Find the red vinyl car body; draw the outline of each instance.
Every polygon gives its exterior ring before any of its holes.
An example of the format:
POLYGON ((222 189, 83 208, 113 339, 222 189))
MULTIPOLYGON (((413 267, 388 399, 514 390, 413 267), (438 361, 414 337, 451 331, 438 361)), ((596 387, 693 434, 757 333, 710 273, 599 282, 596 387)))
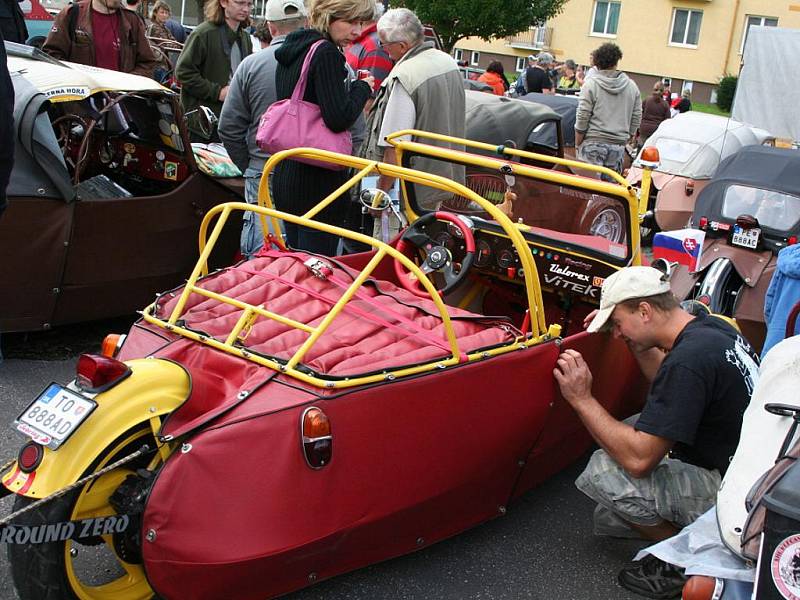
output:
MULTIPOLYGON (((625 245, 585 234, 544 230, 513 223, 496 208, 466 188, 405 168, 332 155, 334 160, 365 172, 375 169, 411 181, 441 185, 480 202, 491 219, 471 221, 476 239, 514 246, 521 267, 512 271, 495 262, 476 265, 473 285, 485 290, 483 302, 447 295, 446 316, 440 296, 421 298, 402 286, 392 264, 409 260, 390 246, 361 235, 375 250, 331 259, 279 248, 264 251, 254 259, 196 278, 212 246, 203 246, 199 265, 186 285, 161 295, 129 333, 118 355, 133 371, 118 387, 119 406, 98 394, 97 420, 137 401, 122 392, 143 378, 144 368, 185 372, 187 398, 154 429, 156 444, 170 444, 171 452, 151 471, 138 532, 141 571, 126 566, 143 590, 165 598, 254 599, 277 596, 356 568, 420 549, 505 513, 514 500, 588 451, 592 438, 557 390, 552 374, 559 353, 570 347, 581 352, 594 373, 594 395, 617 418, 635 413, 643 399, 644 382, 626 344, 607 335, 588 335, 579 324, 597 302, 599 280, 627 263, 640 261, 634 198, 625 187, 492 158, 430 148, 431 155, 475 162, 523 177, 541 177, 630 203, 625 245), (330 422, 330 457, 323 465, 309 463, 303 422, 309 410, 320 409, 330 422), (583 269, 578 280, 593 282, 580 288, 559 285, 583 269), (531 301, 535 311, 527 325, 517 305, 531 301)), ((92 426, 89 420, 58 452, 47 451, 29 495, 49 492, 37 487, 85 439, 92 426)), ((291 221, 299 218, 265 208, 231 203, 213 209, 203 223, 216 222, 212 242, 230 210, 249 210, 291 221)), ((123 597, 87 584, 77 595, 111 600, 123 597)), ((451 260, 466 266, 470 243, 452 245, 451 260)), ((25 551, 16 546, 11 560, 18 588, 25 551)), ((265 174, 281 159, 311 151, 299 148, 272 157, 265 174)), ((424 213, 407 187, 409 215, 424 213)), ((408 156, 421 156, 425 145, 410 142, 408 156)), ((75 577, 54 584, 76 593, 75 577)), ((3 483, 18 494, 21 482, 6 478, 3 483)), ((79 499, 68 514, 84 516, 79 499)), ((152 424, 153 405, 140 404, 152 424)), ((72 560, 68 544, 58 560, 72 560)), ((20 496, 17 507, 30 501, 20 496)))

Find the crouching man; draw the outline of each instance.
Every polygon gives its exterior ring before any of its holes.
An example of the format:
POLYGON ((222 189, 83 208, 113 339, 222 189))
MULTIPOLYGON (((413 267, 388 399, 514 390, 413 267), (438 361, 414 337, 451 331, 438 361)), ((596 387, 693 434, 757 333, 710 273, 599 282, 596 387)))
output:
MULTIPOLYGON (((595 452, 575 485, 598 504, 594 514, 595 534, 663 540, 692 522, 712 506, 722 477, 738 443, 744 410, 748 404, 757 377, 758 357, 748 343, 728 322, 705 314, 694 316, 680 308, 662 271, 649 267, 627 267, 607 278, 602 287, 600 309, 588 316, 588 332, 609 331, 626 342, 651 383, 644 408, 634 425, 614 419, 592 395, 592 375, 580 353, 570 349, 560 355, 554 374, 563 395, 581 419, 601 449, 595 452)), ((651 556, 619 573, 619 584, 642 595, 655 598, 678 597, 684 581, 683 572, 651 556)))

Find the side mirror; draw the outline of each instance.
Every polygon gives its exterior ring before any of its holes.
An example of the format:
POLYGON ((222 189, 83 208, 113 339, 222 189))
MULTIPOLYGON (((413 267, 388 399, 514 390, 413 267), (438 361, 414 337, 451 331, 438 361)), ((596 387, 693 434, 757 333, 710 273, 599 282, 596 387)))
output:
POLYGON ((202 105, 195 109, 191 110, 184 114, 184 119, 188 122, 191 117, 192 123, 196 126, 202 136, 207 139, 211 139, 214 133, 215 128, 218 122, 218 118, 212 110, 206 106, 202 105))

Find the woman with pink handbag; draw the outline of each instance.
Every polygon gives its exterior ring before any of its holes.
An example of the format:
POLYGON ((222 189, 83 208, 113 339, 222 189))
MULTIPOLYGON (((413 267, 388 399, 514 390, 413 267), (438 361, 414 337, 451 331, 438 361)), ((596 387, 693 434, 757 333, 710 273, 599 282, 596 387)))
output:
MULTIPOLYGON (((306 84, 302 100, 318 105, 324 125, 334 133, 345 132, 357 120, 372 92, 372 78, 348 82, 346 67, 342 48, 358 37, 361 32, 363 23, 372 20, 375 8, 374 0, 311 0, 309 8, 309 28, 296 31, 290 34, 275 54, 278 64, 276 75, 277 100, 290 98, 298 84, 306 84), (301 77, 306 56, 313 49, 313 54, 307 65, 306 77, 301 77)), ((346 171, 335 171, 315 165, 286 160, 281 162, 276 168, 272 186, 274 205, 280 210, 300 216, 337 188, 347 179, 346 171)), ((339 237, 313 229, 285 223, 286 241, 290 247, 326 255, 335 255, 339 237)), ((335 201, 314 218, 333 225, 341 225, 347 209, 346 200, 342 198, 335 201)))

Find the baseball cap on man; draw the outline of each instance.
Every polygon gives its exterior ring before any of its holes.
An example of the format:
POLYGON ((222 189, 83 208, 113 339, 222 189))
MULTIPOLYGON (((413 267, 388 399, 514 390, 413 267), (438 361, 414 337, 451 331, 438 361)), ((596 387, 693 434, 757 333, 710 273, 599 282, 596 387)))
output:
POLYGON ((633 266, 624 268, 605 279, 601 289, 600 309, 588 327, 587 332, 597 332, 604 326, 615 308, 619 303, 636 298, 644 298, 661 294, 670 291, 670 285, 663 271, 647 266, 633 266))
POLYGON ((265 9, 265 20, 273 22, 297 18, 306 17, 307 13, 303 0, 268 0, 265 9))

